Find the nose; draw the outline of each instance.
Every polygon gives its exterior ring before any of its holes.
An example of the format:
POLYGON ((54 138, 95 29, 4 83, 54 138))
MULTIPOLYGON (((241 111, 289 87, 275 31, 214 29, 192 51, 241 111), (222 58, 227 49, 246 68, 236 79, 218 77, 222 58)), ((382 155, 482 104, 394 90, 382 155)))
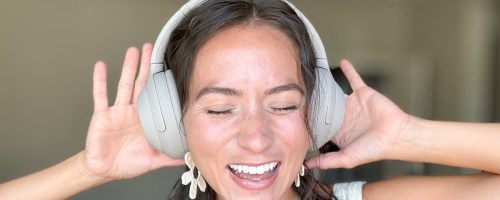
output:
POLYGON ((270 125, 270 121, 266 119, 265 112, 261 109, 254 109, 245 113, 241 127, 241 128, 238 134, 238 145, 242 148, 254 153, 258 153, 263 152, 273 145, 273 135, 269 127, 270 125))

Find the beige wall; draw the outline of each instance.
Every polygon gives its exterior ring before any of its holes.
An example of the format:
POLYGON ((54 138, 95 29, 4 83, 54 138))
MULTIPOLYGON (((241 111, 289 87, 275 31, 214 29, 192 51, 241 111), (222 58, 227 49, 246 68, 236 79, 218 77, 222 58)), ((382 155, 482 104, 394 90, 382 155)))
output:
MULTIPOLYGON (((83 149, 87 126, 92 112, 91 89, 91 75, 93 64, 98 60, 104 60, 109 64, 110 94, 114 93, 125 49, 129 46, 138 46, 145 42, 153 42, 165 22, 184 1, 179 0, 121 1, 74 1, 52 0, 45 1, 27 0, 17 1, 0 1, 0 94, 0 182, 24 175, 54 164, 83 149)), ((490 16, 498 10, 492 10, 495 0, 418 0, 357 0, 353 1, 335 0, 300 1, 295 0, 296 4, 316 26, 323 39, 332 65, 336 65, 341 58, 349 58, 364 73, 382 73, 388 76, 384 92, 406 110, 423 117, 450 120, 485 121, 491 118, 492 92, 491 63, 494 59, 489 46, 492 37, 489 28, 493 22, 490 16)), ((140 199, 138 195, 147 194, 146 199, 164 199, 174 181, 180 176, 179 169, 163 169, 133 180, 112 183, 81 195, 74 199, 140 199)))
MULTIPOLYGON (((57 163, 83 149, 88 125, 92 110, 91 85, 91 77, 93 65, 97 60, 105 60, 109 65, 109 90, 113 97, 122 61, 126 48, 133 45, 138 46, 145 42, 154 42, 158 33, 166 21, 180 6, 183 1, 130 1, 65 1, 61 0, 35 1, 30 0, 16 1, 0 1, 0 11, 3 15, 0 19, 0 79, 1 83, 0 126, 0 182, 30 173, 57 163)), ((174 181, 180 176, 179 171, 170 169, 157 171, 135 180, 113 183, 84 195, 81 199, 143 199, 138 196, 144 194, 148 195, 145 199, 165 199, 174 181)))

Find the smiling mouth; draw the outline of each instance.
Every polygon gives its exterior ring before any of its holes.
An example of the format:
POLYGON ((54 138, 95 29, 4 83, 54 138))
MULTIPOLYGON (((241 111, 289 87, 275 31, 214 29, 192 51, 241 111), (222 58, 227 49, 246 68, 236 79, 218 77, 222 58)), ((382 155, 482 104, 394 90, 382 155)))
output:
POLYGON ((235 175, 240 178, 252 181, 259 181, 271 178, 274 174, 279 166, 279 162, 270 162, 272 163, 268 163, 261 165, 257 166, 241 165, 235 165, 233 164, 228 166, 228 169, 235 175))

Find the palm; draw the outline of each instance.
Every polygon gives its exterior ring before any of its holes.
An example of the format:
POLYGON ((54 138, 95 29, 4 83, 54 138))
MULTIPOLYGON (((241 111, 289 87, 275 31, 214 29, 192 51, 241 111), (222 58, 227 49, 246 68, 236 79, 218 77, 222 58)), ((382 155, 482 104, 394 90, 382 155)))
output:
POLYGON ((108 104, 106 90, 106 78, 105 65, 100 62, 96 64, 96 68, 94 74, 94 101, 95 107, 89 128, 84 155, 84 165, 87 170, 95 175, 113 179, 117 179, 130 178, 158 168, 164 166, 178 165, 182 164, 182 160, 174 160, 163 154, 158 152, 149 146, 143 134, 139 120, 135 101, 138 95, 146 81, 149 67, 150 45, 144 45, 141 70, 135 84, 133 84, 138 61, 138 53, 136 49, 130 49, 127 53, 118 89, 117 99, 114 105, 110 108, 108 104))
POLYGON ((342 149, 338 152, 333 152, 321 155, 310 160, 306 163, 311 167, 319 167, 324 169, 341 167, 350 168, 366 163, 384 159, 396 142, 402 129, 406 126, 409 116, 405 113, 387 98, 366 85, 354 69, 351 64, 346 61, 342 61, 341 67, 353 89, 353 93, 346 98, 346 112, 342 126, 338 133, 331 140, 342 149))
POLYGON ((377 92, 371 88, 365 86, 357 89, 354 94, 346 98, 346 111, 345 122, 337 135, 332 140, 342 149, 342 153, 352 160, 350 162, 353 166, 370 162, 382 159, 386 153, 390 152, 396 142, 401 129, 406 125, 408 116, 402 111, 392 102, 384 96, 377 92))
POLYGON ((87 139, 86 150, 86 160, 90 164, 87 166, 93 166, 91 170, 95 173, 100 174, 105 174, 110 177, 117 178, 126 178, 135 176, 147 171, 153 167, 150 158, 155 157, 156 152, 149 148, 142 135, 141 128, 136 117, 135 109, 131 106, 119 106, 110 108, 110 110, 94 114, 87 139))

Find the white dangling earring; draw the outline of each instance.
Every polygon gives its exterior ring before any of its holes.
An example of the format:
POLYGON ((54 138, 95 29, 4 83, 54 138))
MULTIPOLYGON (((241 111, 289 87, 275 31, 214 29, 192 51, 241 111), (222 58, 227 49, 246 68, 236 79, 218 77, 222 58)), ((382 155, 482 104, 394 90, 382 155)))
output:
POLYGON ((205 192, 206 187, 206 183, 200 171, 198 171, 198 175, 196 179, 194 178, 194 174, 195 164, 191 157, 190 152, 185 153, 185 162, 189 169, 189 171, 183 173, 182 178, 181 176, 182 183, 183 185, 187 185, 190 183, 189 197, 192 199, 195 199, 197 194, 197 187, 199 187, 201 192, 205 192))
POLYGON ((305 175, 305 166, 303 165, 302 164, 301 169, 298 175, 297 176, 296 180, 295 181, 295 186, 298 188, 300 185, 300 177, 301 177, 305 175))

